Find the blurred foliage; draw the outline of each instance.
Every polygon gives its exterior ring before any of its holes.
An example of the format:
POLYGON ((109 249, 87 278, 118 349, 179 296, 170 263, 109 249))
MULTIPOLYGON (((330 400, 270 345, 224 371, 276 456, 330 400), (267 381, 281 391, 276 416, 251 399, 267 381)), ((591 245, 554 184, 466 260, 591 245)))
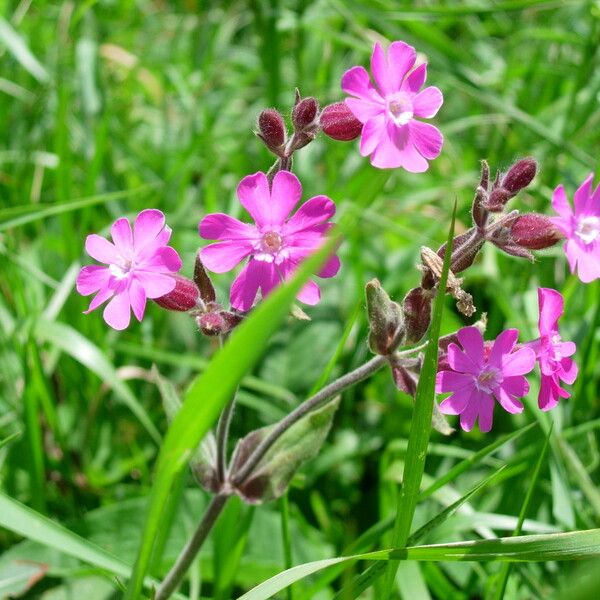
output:
MULTIPOLYGON (((21 432, 0 448, 0 486, 7 494, 44 513, 129 562, 133 560, 157 451, 156 432, 165 433, 166 421, 150 370, 153 364, 183 391, 215 349, 186 316, 149 306, 145 320, 120 334, 107 328, 98 311, 85 317, 86 300, 73 292, 77 268, 86 261, 82 240, 90 232, 106 232, 114 219, 152 206, 165 211, 187 275, 192 273, 199 218, 213 210, 243 216, 234 189, 244 175, 269 168, 272 160, 251 132, 260 109, 272 105, 288 115, 296 87, 324 104, 342 99, 339 83, 345 68, 367 63, 373 41, 405 39, 429 62, 428 81, 444 90, 445 102, 435 122, 446 136, 443 152, 426 173, 379 172, 357 153, 356 143, 338 143, 322 136, 298 154, 294 167, 308 197, 322 192, 337 201, 339 211, 360 213, 360 226, 341 245, 342 271, 323 283, 323 302, 308 311, 313 321, 289 321, 274 337, 262 363, 241 387, 232 430, 236 437, 274 421, 305 397, 327 366, 349 321, 354 320, 330 378, 358 366, 369 357, 363 301, 363 283, 376 276, 396 300, 417 283, 419 245, 439 246, 446 236, 454 197, 458 199, 457 231, 469 226, 469 207, 478 179, 479 161, 486 157, 493 169, 505 169, 517 158, 532 154, 542 165, 532 187, 512 202, 511 208, 549 212, 551 189, 563 182, 570 196, 588 172, 598 169, 600 141, 600 6, 597 1, 400 2, 389 0, 118 1, 0 1, 0 440, 21 432)), ((525 533, 600 526, 598 426, 600 287, 570 277, 560 247, 542 253, 532 265, 487 249, 465 276, 478 310, 488 312, 490 338, 506 326, 519 327, 523 340, 536 336, 537 286, 556 287, 566 296, 563 338, 577 340, 580 375, 572 398, 547 415, 536 410, 536 384, 523 415, 497 413, 492 434, 455 432, 449 439, 435 434, 426 466, 426 485, 499 435, 536 420, 541 424, 456 478, 417 508, 417 527, 465 493, 500 464, 508 464, 503 480, 473 498, 425 539, 429 543, 509 534, 514 528, 550 420, 556 422, 554 440, 523 527, 525 533)), ((289 496, 293 562, 336 556, 369 527, 393 513, 411 415, 411 398, 396 392, 388 372, 382 372, 344 394, 329 438, 318 457, 296 478, 289 496)), ((190 596, 224 598, 245 590, 284 568, 277 504, 249 509, 233 503, 219 525, 219 543, 205 548, 190 583, 190 596), (238 565, 227 562, 231 544, 243 539, 238 565)), ((48 568, 25 597, 106 599, 119 594, 114 578, 0 529, 0 579, 23 558, 48 568)), ((474 598, 488 594, 500 567, 493 563, 414 563, 401 568, 397 580, 403 598, 474 598)), ((549 597, 572 581, 571 567, 547 563, 515 566, 505 596, 511 598, 549 597)), ((176 517, 162 554, 154 559, 153 576, 164 574, 207 501, 188 476, 175 499, 176 517)), ((359 567, 355 566, 311 593, 311 599, 330 599, 359 567)), ((466 322, 448 302, 441 330, 449 332, 466 322)), ((214 277, 223 302, 233 275, 214 277)), ((368 547, 387 547, 386 535, 368 547)), ((33 574, 21 567, 21 580, 33 574)))

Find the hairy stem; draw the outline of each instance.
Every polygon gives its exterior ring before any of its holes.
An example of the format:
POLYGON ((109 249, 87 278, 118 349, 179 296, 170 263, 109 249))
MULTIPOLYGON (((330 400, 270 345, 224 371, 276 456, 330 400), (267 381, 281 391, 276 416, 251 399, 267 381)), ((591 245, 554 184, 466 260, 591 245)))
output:
POLYGON ((235 395, 226 406, 220 416, 217 426, 216 438, 217 452, 217 462, 216 464, 218 480, 221 485, 225 482, 227 474, 227 450, 230 426, 235 406, 235 395))
POLYGON ((190 566, 207 537, 224 507, 229 497, 228 495, 216 495, 211 500, 197 529, 180 554, 176 562, 158 588, 153 600, 166 600, 174 592, 181 582, 190 566))

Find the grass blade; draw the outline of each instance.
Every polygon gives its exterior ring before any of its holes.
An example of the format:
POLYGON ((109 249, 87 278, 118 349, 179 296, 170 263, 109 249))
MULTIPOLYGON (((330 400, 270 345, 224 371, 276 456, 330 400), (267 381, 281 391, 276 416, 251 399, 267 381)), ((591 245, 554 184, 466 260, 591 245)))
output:
MULTIPOLYGON (((403 484, 399 493, 395 524, 392 539, 392 546, 400 547, 405 545, 409 535, 416 506, 419 496, 431 429, 433 406, 435 399, 435 383, 438 359, 438 343, 451 255, 452 242, 454 230, 457 204, 455 200, 447 241, 442 272, 434 305, 427 346, 416 392, 403 476, 403 484)), ((392 563, 388 569, 385 587, 385 598, 390 596, 397 567, 392 563)))

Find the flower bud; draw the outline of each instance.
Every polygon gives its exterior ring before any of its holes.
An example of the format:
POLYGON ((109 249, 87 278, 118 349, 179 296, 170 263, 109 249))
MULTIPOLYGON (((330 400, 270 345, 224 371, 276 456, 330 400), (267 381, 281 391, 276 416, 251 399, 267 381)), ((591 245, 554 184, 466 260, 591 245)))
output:
MULTIPOLYGON (((476 228, 472 228, 464 233, 457 236, 452 240, 452 253, 450 266, 450 270, 455 274, 462 272, 472 265, 479 251, 485 242, 485 238, 478 232, 476 228)), ((437 254, 442 260, 442 265, 445 254, 446 244, 445 243, 438 249, 437 254)))
POLYGON ((196 321, 199 328, 204 335, 211 337, 225 334, 231 331, 234 327, 240 323, 243 317, 232 312, 220 309, 218 305, 214 304, 209 311, 197 316, 196 321))
POLYGON ((411 289, 403 300, 402 306, 404 318, 405 336, 406 336, 405 343, 410 344, 419 342, 425 334, 429 326, 431 319, 432 293, 419 287, 411 289))
POLYGON ((292 113, 292 122, 296 131, 303 131, 311 128, 314 124, 318 111, 319 106, 315 98, 311 97, 307 97, 299 101, 294 107, 292 113))
POLYGON ((487 201, 483 203, 484 208, 491 212, 501 212, 506 204, 510 199, 514 197, 514 194, 505 189, 500 187, 492 190, 487 201))
POLYGON ((473 222, 476 226, 482 230, 484 229, 488 218, 488 212, 485 207, 485 205, 489 200, 487 192, 482 186, 479 186, 476 191, 475 198, 474 198, 471 211, 473 222))
POLYGON ((176 282, 175 288, 167 294, 158 298, 153 299, 154 302, 163 308, 174 311, 186 312, 196 307, 199 292, 198 288, 194 282, 184 277, 177 275, 172 275, 176 282))
POLYGON ((201 299, 206 303, 215 302, 216 298, 216 293, 213 285, 204 267, 200 257, 200 252, 197 253, 195 262, 194 275, 194 280, 199 290, 201 299))
POLYGON ((344 102, 329 105, 325 107, 320 116, 320 124, 323 131, 327 136, 335 140, 342 141, 349 141, 353 140, 359 136, 362 130, 363 125, 352 113, 344 102))
POLYGON ((502 180, 501 187, 510 192, 513 196, 529 185, 535 176, 537 169, 537 163, 533 158, 527 157, 516 162, 509 170, 502 180))
POLYGON ((370 327, 369 346, 372 352, 376 354, 387 355, 394 351, 402 341, 403 333, 402 312, 400 306, 390 299, 378 280, 374 279, 365 286, 368 319, 370 327))
POLYGON ((407 394, 414 397, 417 387, 417 377, 412 373, 398 360, 392 360, 390 364, 392 372, 392 376, 397 389, 404 391, 407 394))
POLYGON ((257 134, 265 144, 267 148, 278 155, 284 145, 286 138, 286 130, 283 118, 277 110, 273 109, 265 109, 259 114, 257 127, 258 127, 257 134))
POLYGON ((538 250, 550 247, 557 243, 564 236, 561 232, 551 221, 549 217, 539 214, 533 213, 530 213, 519 216, 513 223, 511 229, 511 237, 513 242, 517 245, 530 250, 538 250))

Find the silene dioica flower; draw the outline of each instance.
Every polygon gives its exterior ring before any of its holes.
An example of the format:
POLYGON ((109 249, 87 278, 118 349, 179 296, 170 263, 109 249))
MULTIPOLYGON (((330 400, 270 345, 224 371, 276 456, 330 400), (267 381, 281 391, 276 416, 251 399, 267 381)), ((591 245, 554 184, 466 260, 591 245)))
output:
MULTIPOLYGON (((278 171, 274 177, 270 188, 266 174, 262 172, 247 176, 241 181, 237 189, 238 200, 256 222, 252 226, 222 213, 210 214, 203 218, 199 226, 201 238, 220 241, 202 248, 200 256, 206 268, 217 273, 230 272, 242 259, 250 258, 233 283, 230 293, 230 302, 235 309, 245 312, 251 309, 259 289, 264 297, 281 282, 291 277, 301 261, 320 247, 332 225, 329 221, 335 213, 335 205, 332 200, 322 195, 316 196, 303 203, 293 216, 288 216, 301 198, 302 188, 298 178, 289 171, 278 171)), ((320 288, 314 281, 309 281, 297 296, 298 300, 311 306, 320 301, 320 288)), ((323 278, 333 277, 341 266, 338 257, 333 255, 317 275, 323 278)))
POLYGON ((590 174, 574 194, 574 212, 569 202, 563 186, 559 185, 554 191, 552 202, 553 208, 559 216, 551 218, 552 222, 557 226, 566 237, 565 250, 571 272, 577 271, 578 277, 582 282, 587 283, 600 277, 600 184, 596 187, 595 191, 592 190, 593 174, 590 174))
POLYGON ((154 209, 148 209, 139 213, 132 229, 127 218, 119 218, 111 227, 112 243, 99 235, 92 234, 87 237, 85 245, 86 250, 90 257, 108 266, 89 265, 82 268, 77 278, 76 285, 77 291, 84 296, 96 293, 87 310, 86 314, 110 299, 103 312, 103 316, 108 325, 120 331, 129 325, 131 309, 139 322, 143 317, 147 299, 159 298, 172 291, 176 285, 176 279, 171 275, 180 270, 182 263, 180 257, 173 248, 167 245, 171 235, 171 230, 165 223, 165 217, 161 211, 154 209))
POLYGON ((360 153, 364 156, 370 155, 372 165, 379 168, 394 168, 401 167, 411 172, 425 172, 428 168, 428 160, 435 159, 440 153, 444 138, 438 128, 417 119, 434 117, 443 103, 442 92, 436 87, 427 87, 420 91, 426 80, 427 64, 421 64, 411 72, 416 60, 416 51, 412 46, 400 41, 395 41, 389 46, 387 56, 380 44, 375 44, 371 60, 371 69, 375 86, 371 82, 368 72, 361 66, 356 66, 347 71, 342 77, 342 90, 352 96, 344 101, 363 126, 360 144, 360 153))
POLYGON ((510 329, 503 331, 491 346, 485 345, 481 332, 475 327, 464 327, 456 333, 462 348, 452 342, 449 346, 447 356, 450 369, 439 371, 436 385, 437 393, 452 392, 451 396, 442 401, 439 408, 441 413, 460 416, 460 425, 466 431, 470 431, 478 418, 481 432, 491 431, 495 399, 508 413, 520 413, 523 409, 522 403, 517 399, 526 395, 529 390, 529 384, 524 376, 534 368, 536 360, 535 352, 530 348, 524 347, 514 350, 518 337, 518 330, 510 329))
POLYGON ((576 343, 562 341, 558 327, 558 320, 563 315, 564 303, 562 295, 557 290, 546 288, 538 288, 539 312, 539 324, 540 338, 528 344, 535 352, 537 360, 540 364, 541 376, 541 383, 538 400, 538 405, 543 411, 547 411, 555 407, 561 397, 566 399, 571 395, 559 385, 561 381, 570 384, 574 383, 578 372, 578 367, 570 357, 576 352, 576 343))

